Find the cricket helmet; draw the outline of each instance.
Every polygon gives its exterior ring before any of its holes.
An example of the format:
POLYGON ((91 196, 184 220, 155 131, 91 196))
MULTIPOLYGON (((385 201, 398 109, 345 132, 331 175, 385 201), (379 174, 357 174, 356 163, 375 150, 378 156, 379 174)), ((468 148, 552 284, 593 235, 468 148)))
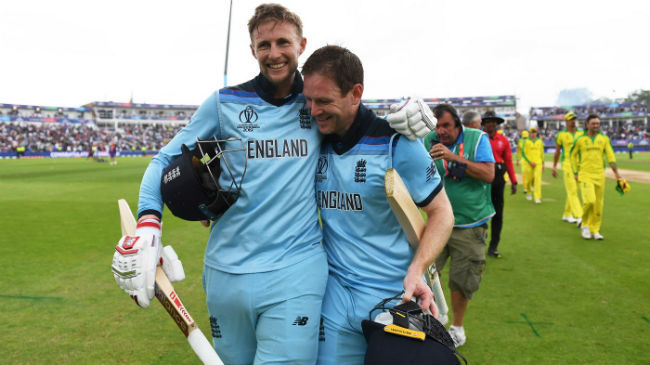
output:
POLYGON ((414 302, 409 302, 398 304, 392 307, 387 307, 388 302, 400 300, 401 292, 398 296, 384 299, 370 311, 368 320, 362 320, 362 330, 367 343, 367 347, 364 361, 365 365, 425 365, 429 364, 448 365, 459 365, 460 361, 456 355, 465 360, 456 350, 453 341, 443 325, 434 318, 431 314, 423 312, 419 305, 414 302), (388 322, 384 321, 380 323, 369 319, 375 310, 389 310, 375 317, 376 320, 388 318, 388 322), (390 316, 385 315, 390 312, 390 316))
POLYGON ((211 140, 201 140, 197 139, 195 148, 191 151, 185 144, 181 146, 181 155, 177 156, 164 170, 161 179, 161 195, 163 201, 174 215, 182 219, 191 221, 208 220, 217 220, 238 198, 246 168, 246 160, 243 142, 238 138, 219 140, 215 138, 211 140), (244 157, 244 164, 240 180, 236 181, 226 155, 230 153, 236 153, 240 151, 244 157), (227 148, 234 143, 237 148, 227 148))
POLYGON ((575 113, 571 112, 567 112, 564 117, 564 120, 567 121, 577 119, 577 115, 575 113))

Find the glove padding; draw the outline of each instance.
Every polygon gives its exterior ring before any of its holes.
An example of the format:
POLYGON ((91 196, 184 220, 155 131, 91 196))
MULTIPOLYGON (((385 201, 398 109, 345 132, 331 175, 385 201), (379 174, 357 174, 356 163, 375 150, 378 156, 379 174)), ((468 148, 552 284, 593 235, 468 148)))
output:
POLYGON ((181 262, 171 246, 167 246, 163 249, 161 243, 161 229, 160 222, 156 219, 144 219, 139 222, 134 236, 123 236, 118 243, 113 257, 112 270, 116 282, 141 308, 147 308, 155 293, 155 277, 157 264, 161 264, 171 282, 183 280, 185 276, 181 262))
POLYGON ((401 134, 412 140, 425 137, 429 132, 435 128, 437 121, 428 105, 421 98, 413 99, 410 98, 399 104, 392 104, 387 119, 391 127, 401 134))
POLYGON ((617 178, 617 183, 616 187, 617 193, 618 191, 620 195, 623 195, 631 190, 631 188, 630 186, 625 179, 621 178, 619 178, 618 180, 617 178))

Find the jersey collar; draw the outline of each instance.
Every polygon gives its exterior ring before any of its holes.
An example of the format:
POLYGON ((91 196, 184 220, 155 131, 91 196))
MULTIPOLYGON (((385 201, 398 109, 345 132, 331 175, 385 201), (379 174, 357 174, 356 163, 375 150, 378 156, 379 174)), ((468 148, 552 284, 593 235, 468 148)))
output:
POLYGON ((274 98, 273 95, 275 90, 275 86, 270 81, 264 77, 262 73, 258 74, 254 79, 254 87, 256 92, 262 99, 271 104, 277 106, 282 106, 293 99, 303 91, 303 80, 300 72, 296 71, 293 84, 289 94, 283 98, 274 98))

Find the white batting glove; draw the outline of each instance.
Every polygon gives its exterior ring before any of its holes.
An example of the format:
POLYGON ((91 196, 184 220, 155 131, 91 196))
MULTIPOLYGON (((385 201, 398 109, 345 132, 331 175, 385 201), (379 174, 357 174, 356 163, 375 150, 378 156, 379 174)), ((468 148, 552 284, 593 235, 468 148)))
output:
POLYGON ((413 99, 410 98, 399 104, 392 104, 387 119, 391 127, 401 134, 412 140, 425 137, 429 132, 435 128, 437 121, 428 105, 421 98, 413 99))
POLYGON ((118 243, 113 258, 112 269, 114 277, 118 285, 142 308, 147 308, 155 292, 155 276, 156 268, 160 261, 163 250, 161 244, 161 223, 156 217, 138 220, 135 236, 123 236, 118 243))

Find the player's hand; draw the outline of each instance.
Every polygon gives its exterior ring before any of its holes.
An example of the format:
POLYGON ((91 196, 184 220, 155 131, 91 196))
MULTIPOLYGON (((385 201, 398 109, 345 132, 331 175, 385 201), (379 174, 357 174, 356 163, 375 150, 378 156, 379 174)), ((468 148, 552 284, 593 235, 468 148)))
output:
POLYGON ((536 163, 532 162, 529 162, 529 165, 533 168, 537 167, 536 166, 536 163))
POLYGON ((161 244, 161 225, 159 219, 154 217, 143 218, 138 221, 135 236, 123 236, 118 243, 113 257, 112 270, 116 282, 141 308, 147 308, 154 294, 156 268, 161 259, 163 250, 161 244))
POLYGON ((200 222, 203 227, 209 227, 210 225, 210 221, 208 220, 201 220, 200 222))
POLYGON ((557 176, 557 172, 555 166, 552 170, 552 175, 555 179, 557 176))
POLYGON ((511 185, 511 195, 515 195, 517 191, 517 184, 516 182, 512 184, 511 185))
POLYGON ((410 269, 403 281, 404 290, 404 294, 402 298, 402 302, 410 301, 414 298, 416 298, 418 303, 423 310, 430 311, 433 316, 437 318, 439 315, 439 311, 434 300, 434 295, 430 287, 426 283, 422 274, 413 273, 410 269))
POLYGON ((401 134, 412 140, 426 136, 429 132, 435 128, 437 121, 428 105, 421 99, 413 99, 409 98, 405 101, 398 104, 392 104, 387 119, 391 127, 401 134))
POLYGON ((434 161, 444 159, 444 160, 453 161, 453 160, 456 155, 443 144, 439 143, 432 146, 429 152, 430 155, 434 161))

